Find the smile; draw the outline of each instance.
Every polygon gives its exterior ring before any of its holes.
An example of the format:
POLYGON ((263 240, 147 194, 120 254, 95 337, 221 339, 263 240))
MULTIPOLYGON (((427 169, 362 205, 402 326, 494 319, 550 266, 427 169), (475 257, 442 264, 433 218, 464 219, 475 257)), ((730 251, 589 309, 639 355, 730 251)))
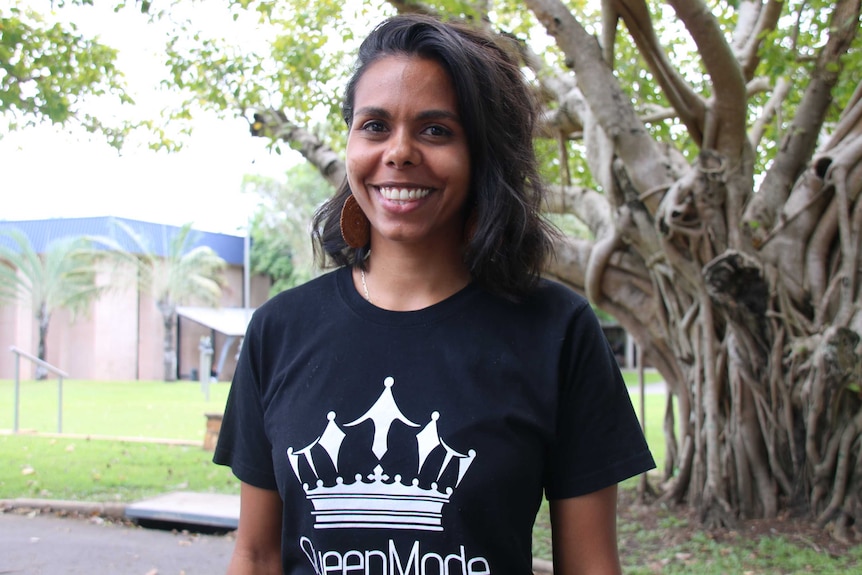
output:
POLYGON ((380 187, 379 190, 381 194, 385 199, 395 201, 404 201, 421 199, 429 195, 432 189, 428 188, 406 188, 384 187, 380 187))

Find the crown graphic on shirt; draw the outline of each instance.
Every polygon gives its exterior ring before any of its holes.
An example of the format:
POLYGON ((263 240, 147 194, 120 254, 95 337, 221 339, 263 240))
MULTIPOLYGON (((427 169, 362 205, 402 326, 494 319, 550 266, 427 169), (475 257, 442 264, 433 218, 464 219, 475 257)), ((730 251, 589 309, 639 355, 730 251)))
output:
POLYGON ((297 478, 302 482, 301 465, 313 474, 315 482, 303 482, 303 489, 312 505, 316 529, 347 528, 395 528, 440 531, 443 509, 477 455, 471 448, 465 455, 453 449, 444 442, 437 431, 438 412, 434 411, 425 426, 410 421, 399 409, 392 393, 394 378, 386 377, 381 395, 364 414, 352 422, 339 424, 335 412, 328 412, 326 427, 319 437, 301 449, 287 448, 287 457, 297 478), (374 432, 371 450, 378 463, 369 475, 353 474, 350 483, 339 468, 339 453, 350 429, 368 421, 373 422, 374 432), (411 439, 418 454, 418 464, 412 477, 405 477, 400 474, 388 475, 380 462, 389 449, 389 430, 396 420, 410 428, 422 428, 411 439), (420 473, 437 478, 428 485, 420 485, 420 473), (334 474, 326 471, 334 468, 334 474))

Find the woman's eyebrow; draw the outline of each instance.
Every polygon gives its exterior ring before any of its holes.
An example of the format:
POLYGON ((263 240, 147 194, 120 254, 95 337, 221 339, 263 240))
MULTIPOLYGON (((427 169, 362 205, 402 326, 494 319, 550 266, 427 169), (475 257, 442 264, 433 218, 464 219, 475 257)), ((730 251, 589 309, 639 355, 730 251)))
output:
POLYGON ((441 110, 434 109, 421 112, 416 118, 420 120, 439 119, 447 119, 460 123, 460 117, 455 113, 448 110, 441 110))
POLYGON ((391 114, 383 108, 372 106, 366 106, 358 109, 354 112, 354 116, 370 116, 386 118, 390 118, 391 114))

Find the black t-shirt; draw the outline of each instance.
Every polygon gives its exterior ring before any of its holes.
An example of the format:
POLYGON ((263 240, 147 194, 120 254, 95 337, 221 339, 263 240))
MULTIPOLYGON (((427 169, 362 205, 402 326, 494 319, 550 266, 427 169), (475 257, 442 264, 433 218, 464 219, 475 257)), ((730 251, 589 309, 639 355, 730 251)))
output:
POLYGON ((419 311, 393 312, 374 307, 356 292, 349 268, 342 268, 275 297, 256 311, 248 329, 229 396, 214 461, 231 466, 238 479, 260 488, 278 490, 283 501, 282 555, 285 573, 426 574, 531 573, 531 530, 543 493, 550 499, 572 497, 596 491, 654 467, 614 357, 586 300, 558 283, 542 281, 527 299, 514 304, 471 285, 438 304, 419 311))

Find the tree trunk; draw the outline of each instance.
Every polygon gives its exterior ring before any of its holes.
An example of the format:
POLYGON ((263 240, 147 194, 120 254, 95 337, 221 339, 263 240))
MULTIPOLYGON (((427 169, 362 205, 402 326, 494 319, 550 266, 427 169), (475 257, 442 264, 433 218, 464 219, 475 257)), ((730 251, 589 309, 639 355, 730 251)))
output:
MULTIPOLYGON (((40 308, 37 314, 38 330, 38 342, 37 357, 43 361, 47 361, 47 353, 46 346, 48 329, 50 321, 50 315, 47 310, 47 306, 43 304, 40 308)), ((35 370, 36 380, 47 380, 48 370, 41 365, 37 365, 35 370)))
POLYGON ((175 343, 176 311, 176 306, 165 302, 159 302, 158 306, 163 318, 164 333, 163 348, 164 382, 173 382, 177 380, 177 355, 175 343))

